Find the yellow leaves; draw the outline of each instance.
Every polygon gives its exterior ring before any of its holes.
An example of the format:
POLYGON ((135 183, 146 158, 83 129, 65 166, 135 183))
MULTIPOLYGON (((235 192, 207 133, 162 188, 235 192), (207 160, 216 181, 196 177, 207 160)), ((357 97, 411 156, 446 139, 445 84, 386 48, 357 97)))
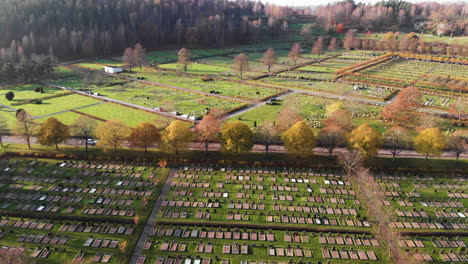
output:
POLYGON ((57 119, 53 117, 49 117, 42 125, 41 123, 40 129, 38 135, 38 140, 40 144, 45 145, 56 145, 64 141, 69 137, 70 133, 68 126, 67 126, 62 123, 57 119))
POLYGON ((112 146, 114 149, 114 151, 117 151, 117 147, 126 139, 128 138, 131 132, 130 128, 123 123, 123 122, 119 120, 113 119, 99 125, 96 129, 96 135, 99 139, 98 144, 103 147, 112 146))
POLYGON ((138 125, 135 129, 133 129, 130 139, 133 145, 135 146, 144 148, 146 153, 147 148, 157 142, 160 138, 159 130, 152 124, 147 122, 143 122, 138 125))
POLYGON ((363 124, 355 129, 348 135, 348 139, 349 147, 358 150, 364 156, 368 158, 369 157, 375 156, 380 145, 381 139, 381 135, 371 127, 367 124, 363 124))
POLYGON ((238 153, 243 152, 247 152, 251 150, 253 146, 253 134, 250 128, 245 124, 239 121, 231 122, 225 124, 222 129, 221 133, 222 143, 222 150, 228 152, 234 152, 238 153))
POLYGON ((194 135, 190 129, 188 128, 186 124, 181 121, 177 120, 172 122, 162 133, 162 137, 161 140, 164 148, 173 151, 177 154, 179 153, 179 149, 184 147, 193 139, 194 135))
POLYGON ((291 127, 285 132, 283 134, 281 138, 284 143, 287 150, 294 153, 312 153, 314 148, 316 144, 316 140, 313 132, 311 128, 303 121, 298 121, 291 127))
POLYGON ((331 117, 333 114, 334 113, 339 110, 344 110, 343 104, 341 102, 338 102, 334 103, 326 105, 326 113, 327 117, 331 117))
POLYGON ((445 147, 445 139, 441 132, 439 128, 427 128, 419 133, 414 140, 414 144, 417 151, 418 152, 426 155, 426 160, 428 155, 440 156, 440 155, 445 147))

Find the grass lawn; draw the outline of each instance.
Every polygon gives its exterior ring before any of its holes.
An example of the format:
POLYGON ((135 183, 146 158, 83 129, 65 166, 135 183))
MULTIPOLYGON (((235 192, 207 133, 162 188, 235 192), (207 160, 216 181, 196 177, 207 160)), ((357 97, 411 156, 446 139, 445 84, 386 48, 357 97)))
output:
POLYGON ((118 119, 127 124, 128 126, 135 127, 142 122, 149 122, 153 123, 158 126, 163 126, 167 124, 172 121, 171 119, 155 114, 111 103, 107 103, 77 110, 80 112, 84 113, 106 120, 114 119, 118 119))
POLYGON ((281 90, 277 89, 244 84, 221 80, 216 80, 208 82, 203 82, 199 76, 192 76, 181 73, 179 74, 146 68, 140 69, 136 68, 133 73, 124 73, 127 75, 134 77, 143 77, 150 81, 191 89, 197 91, 201 91, 205 92, 216 91, 221 95, 250 100, 260 100, 266 97, 272 96, 281 92, 281 90))
MULTIPOLYGON (((232 72, 232 69, 227 67, 223 67, 205 64, 199 63, 190 63, 192 64, 188 65, 187 72, 189 73, 207 75, 216 75, 223 74, 227 72, 232 72)), ((171 63, 167 64, 164 64, 158 65, 158 68, 164 69, 175 70, 183 72, 184 71, 182 66, 176 63, 171 63)))

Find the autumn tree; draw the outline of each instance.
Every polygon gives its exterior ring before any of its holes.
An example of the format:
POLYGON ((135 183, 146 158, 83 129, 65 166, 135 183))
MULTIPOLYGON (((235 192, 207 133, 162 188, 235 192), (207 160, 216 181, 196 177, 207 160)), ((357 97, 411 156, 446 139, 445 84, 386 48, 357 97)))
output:
POLYGON ((468 131, 464 130, 454 131, 448 138, 447 143, 447 150, 454 154, 457 160, 458 160, 461 155, 465 153, 468 149, 468 131))
POLYGON ((384 140, 383 138, 384 146, 388 149, 389 149, 392 155, 392 159, 395 160, 396 156, 400 154, 403 150, 407 148, 409 144, 409 134, 407 130, 403 127, 399 126, 395 126, 391 128, 385 133, 384 134, 384 140))
POLYGON ((229 152, 239 153, 243 152, 247 152, 251 150, 253 146, 253 134, 250 128, 245 124, 239 121, 230 122, 225 124, 222 128, 221 133, 221 147, 222 151, 229 152))
POLYGON ((70 131, 69 127, 64 124, 57 119, 53 117, 49 117, 45 122, 41 124, 38 134, 37 138, 39 143, 43 145, 55 145, 56 150, 58 150, 58 144, 63 142, 68 139, 70 135, 70 131))
POLYGON ((0 146, 3 147, 3 144, 2 135, 8 131, 9 129, 9 125, 7 120, 4 115, 0 115, 0 146))
POLYGON ((183 48, 179 50, 178 55, 178 64, 182 65, 184 72, 187 72, 187 68, 190 63, 191 65, 190 54, 189 49, 183 48))
POLYGON ((83 115, 79 117, 78 117, 73 126, 73 134, 79 138, 85 145, 85 150, 88 151, 88 139, 90 139, 94 136, 97 125, 97 121, 89 117, 83 115))
POLYGON ((312 49, 312 53, 317 55, 317 59, 323 53, 324 43, 324 38, 323 36, 319 36, 316 40, 314 44, 312 49))
POLYGON ((218 140, 220 132, 221 132, 221 124, 219 118, 218 118, 213 114, 211 113, 207 115, 196 125, 195 130, 199 140, 203 143, 205 148, 205 152, 207 153, 209 148, 209 144, 218 140))
POLYGON ((248 56, 244 53, 241 53, 234 58, 234 70, 240 74, 240 79, 244 78, 243 77, 243 73, 249 70, 250 69, 249 64, 249 60, 248 56))
POLYGON ((440 156, 442 152, 445 147, 445 139, 441 132, 439 128, 427 128, 419 133, 416 137, 414 141, 414 145, 418 153, 424 154, 427 161, 429 155, 440 156))
POLYGON ((412 117, 412 110, 420 104, 421 98, 421 94, 419 90, 415 87, 407 87, 400 91, 393 101, 386 105, 381 113, 381 117, 386 120, 392 121, 392 124, 396 122, 401 123, 405 123, 409 121, 412 117))
POLYGON ((303 120, 303 118, 299 113, 297 107, 297 101, 294 99, 290 99, 284 103, 284 107, 283 107, 278 115, 277 119, 275 120, 274 125, 276 133, 279 135, 284 132, 296 123, 303 120))
POLYGON ((155 144, 160 141, 160 136, 159 129, 155 127, 156 126, 148 122, 141 122, 137 127, 133 129, 129 138, 132 145, 138 147, 143 148, 145 153, 147 153, 147 149, 155 144))
POLYGON ((165 128, 161 135, 162 135, 161 139, 162 147, 167 150, 174 151, 177 156, 180 150, 186 148, 188 144, 192 141, 194 137, 193 133, 184 122, 178 120, 174 120, 169 126, 165 128))
POLYGON ((330 52, 334 52, 338 49, 338 45, 337 40, 335 37, 331 39, 330 42, 328 46, 328 50, 332 51, 330 52))
POLYGON ((344 146, 346 143, 346 131, 341 128, 342 127, 336 126, 328 126, 319 131, 318 136, 318 144, 323 147, 327 149, 330 159, 335 148, 344 146))
POLYGON ((325 124, 328 126, 337 126, 341 128, 346 131, 350 131, 353 127, 353 124, 351 114, 349 111, 341 109, 332 112, 332 114, 325 120, 325 124))
POLYGON ((131 72, 133 67, 136 65, 136 61, 134 52, 133 51, 131 47, 125 49, 122 59, 125 64, 129 67, 130 72, 131 72))
POLYGON ((344 110, 344 107, 342 103, 340 102, 334 102, 336 103, 328 104, 326 105, 325 109, 325 113, 327 117, 329 117, 333 116, 334 113, 339 110, 344 110))
POLYGON ((282 134, 281 139, 284 143, 285 147, 289 152, 299 154, 305 154, 312 153, 315 146, 316 142, 315 136, 311 128, 303 121, 298 121, 286 131, 282 134))
POLYGON ((289 53, 288 54, 288 58, 295 63, 293 64, 296 65, 297 65, 297 61, 302 58, 301 52, 301 48, 300 43, 294 43, 289 53))
POLYGON ((452 117, 457 119, 458 123, 460 123, 464 117, 468 116, 468 101, 465 99, 467 98, 459 97, 456 101, 451 104, 449 110, 449 115, 452 117))
POLYGON ((33 118, 24 110, 19 110, 17 113, 16 117, 17 121, 15 126, 14 129, 15 134, 19 137, 23 138, 27 142, 28 148, 31 148, 31 138, 35 136, 37 134, 38 128, 38 124, 34 122, 33 118))
POLYGON ((142 66, 146 61, 146 51, 140 43, 137 43, 134 47, 132 51, 132 55, 134 58, 135 64, 139 66, 140 70, 142 67, 142 66))
POLYGON ((116 119, 113 119, 99 125, 96 129, 96 134, 99 140, 98 145, 106 148, 109 146, 113 147, 114 152, 117 152, 117 148, 128 138, 131 132, 130 128, 121 121, 116 119))
POLYGON ((362 153, 363 157, 368 158, 372 157, 376 155, 381 142, 381 135, 366 123, 364 123, 357 128, 350 132, 348 136, 348 147, 352 149, 356 149, 362 153))
POLYGON ((277 62, 277 58, 275 52, 273 48, 270 48, 264 53, 261 62, 262 60, 263 65, 264 65, 268 68, 268 72, 272 71, 271 70, 271 67, 277 62))
POLYGON ((343 43, 343 48, 347 50, 348 51, 352 49, 353 48, 354 38, 354 33, 352 29, 348 30, 344 38, 343 43))
POLYGON ((254 133, 255 139, 256 141, 265 146, 265 152, 269 154, 269 149, 271 144, 273 141, 277 136, 277 135, 274 123, 268 120, 267 120, 256 129, 254 133))

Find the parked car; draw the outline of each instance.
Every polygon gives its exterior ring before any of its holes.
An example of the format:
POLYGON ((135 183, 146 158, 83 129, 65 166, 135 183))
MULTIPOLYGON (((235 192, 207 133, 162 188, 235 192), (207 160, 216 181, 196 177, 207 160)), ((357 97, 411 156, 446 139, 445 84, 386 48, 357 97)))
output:
POLYGON ((96 145, 98 141, 93 139, 88 139, 86 140, 88 145, 92 145, 92 146, 96 145))

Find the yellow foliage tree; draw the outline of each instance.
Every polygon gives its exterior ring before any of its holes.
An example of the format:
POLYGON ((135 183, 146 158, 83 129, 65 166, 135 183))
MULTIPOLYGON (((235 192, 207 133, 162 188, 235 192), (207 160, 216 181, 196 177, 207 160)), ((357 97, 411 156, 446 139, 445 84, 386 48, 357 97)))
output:
POLYGON ((189 142, 193 140, 194 136, 193 132, 181 121, 175 120, 162 132, 162 136, 161 140, 163 148, 167 150, 173 151, 177 154, 179 154, 179 150, 185 148, 189 142))
POLYGON ((326 105, 326 115, 327 117, 331 117, 333 114, 334 113, 339 110, 344 110, 343 104, 341 102, 338 102, 334 103, 326 105))
POLYGON ((253 146, 253 133, 249 127, 245 124, 239 121, 230 122, 225 124, 222 129, 221 134, 222 151, 239 153, 243 152, 247 152, 251 150, 253 146))
POLYGON ((160 140, 160 136, 159 131, 153 124, 147 122, 143 122, 138 125, 132 132, 130 136, 130 140, 133 146, 144 148, 144 151, 146 154, 148 147, 150 147, 156 143, 160 140))
POLYGON ((419 133, 414 140, 414 144, 417 152, 425 155, 426 161, 429 155, 440 156, 440 155, 445 147, 445 139, 441 132, 439 128, 427 128, 419 133))
POLYGON ((381 135, 366 123, 361 125, 357 128, 351 131, 348 136, 348 144, 349 148, 358 150, 362 155, 363 157, 368 158, 376 155, 379 147, 381 143, 381 135))
POLYGON ((130 128, 121 121, 114 119, 113 120, 109 120, 99 125, 96 130, 96 134, 99 140, 98 145, 103 147, 112 146, 115 152, 117 152, 117 148, 122 142, 128 138, 131 132, 130 128))
POLYGON ((286 131, 282 134, 281 138, 284 143, 286 149, 290 152, 299 154, 312 153, 315 146, 316 142, 315 136, 311 128, 303 121, 298 121, 286 131))
POLYGON ((53 117, 49 117, 45 122, 41 124, 37 138, 39 143, 43 145, 55 145, 56 150, 58 150, 58 144, 63 142, 70 137, 70 131, 69 127, 60 122, 59 120, 53 117))

